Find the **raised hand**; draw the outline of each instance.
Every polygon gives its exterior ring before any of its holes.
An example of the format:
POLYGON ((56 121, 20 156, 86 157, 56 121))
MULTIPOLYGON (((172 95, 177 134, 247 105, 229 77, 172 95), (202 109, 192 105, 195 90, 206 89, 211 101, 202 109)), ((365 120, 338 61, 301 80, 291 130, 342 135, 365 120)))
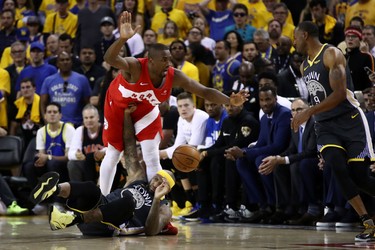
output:
POLYGON ((128 40, 126 39, 128 39, 134 36, 135 32, 136 34, 141 27, 139 24, 133 31, 132 24, 132 16, 130 12, 124 11, 121 15, 120 19, 119 28, 120 34, 120 38, 128 40))
POLYGON ((230 104, 235 106, 239 106, 243 104, 244 102, 248 100, 247 97, 249 96, 248 91, 244 90, 241 90, 237 93, 232 93, 230 97, 230 104))

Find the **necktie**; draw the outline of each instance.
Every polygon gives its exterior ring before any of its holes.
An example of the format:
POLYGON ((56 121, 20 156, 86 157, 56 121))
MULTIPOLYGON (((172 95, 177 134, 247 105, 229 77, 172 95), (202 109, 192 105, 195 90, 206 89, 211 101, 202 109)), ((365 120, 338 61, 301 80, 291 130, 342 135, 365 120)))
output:
POLYGON ((300 125, 299 130, 298 145, 298 153, 301 153, 302 151, 302 141, 303 133, 303 129, 300 125))

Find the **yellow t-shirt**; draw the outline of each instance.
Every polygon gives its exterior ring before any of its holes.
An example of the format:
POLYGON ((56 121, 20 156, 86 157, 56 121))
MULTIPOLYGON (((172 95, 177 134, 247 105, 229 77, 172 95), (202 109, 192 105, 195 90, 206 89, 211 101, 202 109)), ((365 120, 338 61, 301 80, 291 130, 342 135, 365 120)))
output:
POLYGON ((351 19, 355 16, 358 16, 362 18, 366 26, 367 25, 375 25, 375 0, 370 0, 369 2, 361 4, 358 2, 347 8, 345 19, 345 27, 348 27, 351 19))
MULTIPOLYGON (((269 13, 266 9, 265 16, 266 24, 265 28, 266 27, 268 26, 268 22, 274 19, 273 15, 270 11, 269 13)), ((284 22, 290 24, 294 26, 294 25, 291 13, 292 12, 288 11, 288 15, 286 21, 284 22)))
MULTIPOLYGON (((175 22, 179 30, 179 37, 184 38, 185 38, 189 30, 192 26, 191 22, 189 20, 185 14, 184 11, 177 9, 174 8, 173 10, 169 12, 168 16, 169 20, 171 20, 175 22)), ((167 15, 161 11, 158 11, 154 16, 152 20, 151 27, 151 29, 155 31, 158 35, 158 36, 162 36, 165 23, 167 20, 167 15)))
POLYGON ((255 3, 251 3, 247 0, 240 0, 237 2, 243 4, 248 8, 249 14, 249 24, 258 29, 258 28, 262 28, 267 26, 268 25, 266 17, 268 12, 265 5, 264 4, 261 0, 259 2, 255 3))
POLYGON ((159 43, 163 44, 167 46, 171 46, 169 45, 174 41, 179 39, 175 37, 165 38, 162 36, 158 36, 157 41, 159 43))
MULTIPOLYGON (((199 82, 199 72, 197 67, 193 64, 185 60, 180 70, 184 73, 190 78, 198 82, 199 82)), ((194 94, 192 94, 193 100, 195 105, 197 104, 196 97, 196 95, 194 94)))
MULTIPOLYGON (((4 92, 6 93, 4 94, 9 94, 10 92, 10 77, 8 71, 7 71, 4 69, 0 68, 0 90, 4 92)), ((6 128, 8 127, 7 110, 7 104, 6 99, 0 103, 0 126, 6 128)))
MULTIPOLYGON (((8 47, 4 49, 1 59, 0 64, 0 68, 6 69, 4 68, 6 68, 12 64, 13 64, 13 58, 11 56, 11 47, 8 47)), ((29 60, 30 58, 30 46, 28 46, 26 50, 26 56, 29 60)))
POLYGON ((72 38, 74 38, 76 34, 78 21, 78 17, 70 12, 68 12, 68 16, 64 19, 60 18, 59 14, 57 13, 53 13, 48 15, 46 19, 43 31, 43 33, 48 33, 55 34, 59 35, 65 33, 69 34, 72 38))
POLYGON ((282 35, 289 37, 293 42, 294 40, 294 34, 295 26, 291 24, 287 23, 285 23, 282 29, 282 35))
MULTIPOLYGON (((179 9, 185 12, 185 13, 189 13, 191 11, 195 11, 199 10, 199 7, 196 5, 198 4, 202 1, 200 0, 177 0, 176 3, 175 8, 179 9)), ((215 10, 215 1, 210 1, 207 5, 208 8, 212 10, 215 10)))
MULTIPOLYGON (((56 0, 42 0, 42 2, 39 8, 39 12, 40 11, 45 13, 45 16, 48 16, 50 14, 55 13, 56 6, 56 0)), ((70 9, 76 5, 76 0, 69 0, 69 5, 68 9, 70 9)))

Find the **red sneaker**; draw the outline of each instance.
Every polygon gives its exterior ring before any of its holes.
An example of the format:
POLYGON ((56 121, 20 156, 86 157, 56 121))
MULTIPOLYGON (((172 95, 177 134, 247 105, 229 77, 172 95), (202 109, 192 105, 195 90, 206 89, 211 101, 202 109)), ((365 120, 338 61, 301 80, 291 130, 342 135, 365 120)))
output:
POLYGON ((178 228, 172 225, 170 221, 162 230, 159 234, 160 235, 177 235, 178 233, 178 228))

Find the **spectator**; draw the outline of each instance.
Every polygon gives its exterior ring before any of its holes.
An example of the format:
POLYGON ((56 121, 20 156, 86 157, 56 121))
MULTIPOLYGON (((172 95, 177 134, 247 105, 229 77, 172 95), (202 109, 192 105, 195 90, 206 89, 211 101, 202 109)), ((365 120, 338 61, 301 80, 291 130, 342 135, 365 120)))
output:
POLYGON ((248 14, 248 10, 246 6, 243 4, 238 3, 240 4, 235 4, 233 7, 233 15, 235 23, 234 25, 229 26, 225 29, 225 33, 227 33, 230 31, 236 31, 241 37, 244 42, 248 42, 253 40, 253 33, 254 33, 256 29, 252 26, 247 23, 248 14))
MULTIPOLYGON (((202 33, 202 37, 200 40, 201 44, 212 52, 214 51, 216 42, 211 38, 206 36, 207 26, 206 20, 202 17, 195 17, 192 22, 193 26, 194 27, 198 28, 202 33)), ((186 40, 185 43, 188 47, 189 45, 189 40, 186 40)), ((193 34, 191 35, 195 35, 197 34, 193 34)), ((190 30, 191 32, 191 29, 190 30)))
POLYGON ((242 53, 242 62, 246 61, 251 62, 253 63, 259 56, 260 55, 256 44, 253 42, 246 42, 248 43, 244 43, 242 53))
POLYGON ((3 9, 1 12, 1 16, 0 21, 1 19, 0 25, 1 28, 0 33, 0 57, 1 57, 5 48, 10 46, 12 43, 16 41, 16 30, 13 24, 14 24, 15 18, 15 14, 13 10, 7 9, 3 9))
POLYGON ((89 103, 83 109, 82 113, 84 125, 77 128, 74 133, 69 150, 68 155, 69 160, 68 165, 69 177, 71 181, 91 181, 97 184, 98 176, 97 170, 99 167, 99 163, 104 157, 106 148, 103 146, 102 135, 102 125, 99 121, 99 114, 97 109, 89 103))
MULTIPOLYGON (((212 168, 214 167, 214 172, 212 177, 214 182, 212 200, 214 208, 213 211, 208 211, 210 216, 209 219, 214 222, 235 221, 240 221, 245 222, 250 217, 251 213, 248 208, 250 204, 246 198, 240 198, 240 187, 242 183, 234 161, 228 160, 223 157, 226 149, 236 146, 240 147, 244 147, 257 140, 259 133, 259 122, 248 112, 244 109, 242 105, 237 107, 229 104, 224 106, 227 112, 228 117, 224 119, 219 136, 213 146, 201 152, 201 158, 210 159, 212 168), (242 204, 237 212, 238 203, 242 204), (222 211, 222 205, 225 205, 224 209, 222 211), (224 188, 222 184, 224 182, 224 188)), ((207 211, 202 210, 202 218, 207 211)), ((225 94, 230 94, 234 91, 229 91, 225 94)))
POLYGON ((259 203, 261 208, 249 218, 249 222, 259 222, 265 219, 273 212, 272 209, 276 204, 273 174, 265 176, 259 174, 258 170, 264 158, 271 155, 277 155, 283 152, 288 146, 290 138, 290 124, 291 116, 290 111, 277 103, 277 98, 276 87, 269 85, 259 88, 259 96, 260 106, 265 114, 260 121, 260 132, 259 137, 256 143, 253 147, 247 148, 233 147, 226 150, 225 155, 227 159, 238 160, 236 164, 244 186, 248 199, 249 203, 259 203))
POLYGON ((179 39, 179 33, 178 28, 175 22, 169 20, 167 21, 166 21, 164 26, 162 35, 158 36, 158 42, 167 46, 170 46, 172 42, 179 39))
POLYGON ((289 37, 283 36, 281 36, 278 41, 277 48, 276 48, 278 55, 278 56, 275 67, 276 67, 276 71, 279 73, 289 67, 289 66, 291 62, 291 54, 290 52, 292 48, 292 41, 289 37))
POLYGON ((91 89, 87 78, 83 75, 72 71, 72 61, 70 55, 65 52, 61 52, 58 56, 57 65, 59 72, 50 76, 45 79, 40 93, 41 97, 41 107, 42 113, 44 116, 43 110, 45 110, 49 102, 57 102, 61 107, 62 121, 71 123, 76 127, 80 126, 82 122, 82 109, 84 105, 88 103, 91 93, 91 89))
POLYGON ((7 107, 7 103, 6 96, 10 94, 11 87, 10 84, 10 77, 8 71, 4 70, 5 69, 0 68, 0 128, 2 128, 6 130, 8 130, 8 122, 7 107))
POLYGON ((18 78, 20 72, 24 69, 27 64, 26 63, 26 48, 24 44, 20 42, 16 41, 11 46, 11 56, 13 60, 13 64, 12 64, 5 69, 9 72, 10 80, 10 92, 8 96, 7 97, 8 105, 7 109, 8 111, 8 115, 14 111, 14 106, 13 104, 16 99, 17 94, 16 87, 17 78, 18 78))
POLYGON ((254 27, 257 29, 266 27, 267 25, 267 21, 266 17, 268 17, 268 12, 262 0, 255 0, 247 1, 241 0, 237 2, 243 4, 247 7, 249 14, 249 23, 254 27))
POLYGON ((76 40, 77 42, 76 47, 76 51, 80 51, 80 49, 83 45, 88 46, 94 47, 100 41, 101 37, 100 26, 102 18, 109 16, 115 21, 115 17, 113 11, 107 6, 99 5, 99 0, 88 0, 88 6, 78 12, 78 26, 76 36, 76 40))
POLYGON ((278 56, 276 49, 272 47, 271 43, 270 42, 270 38, 268 32, 262 29, 259 29, 254 32, 254 42, 257 46, 262 58, 266 58, 270 60, 273 64, 277 64, 276 63, 278 56))
POLYGON ((361 91, 367 88, 372 86, 372 83, 367 74, 365 67, 369 68, 373 73, 374 69, 374 59, 371 54, 367 53, 362 53, 360 50, 360 43, 363 37, 362 35, 362 31, 358 28, 351 26, 345 30, 345 41, 347 48, 346 58, 348 62, 347 64, 350 70, 352 81, 353 86, 354 84, 354 91, 361 91))
POLYGON ((209 37, 216 41, 224 39, 225 31, 226 27, 230 26, 235 24, 232 11, 228 7, 229 0, 219 0, 215 1, 215 11, 207 7, 211 0, 205 0, 198 4, 199 8, 200 6, 201 11, 205 17, 210 28, 210 35, 209 37))
MULTIPOLYGON (((45 78, 57 72, 56 68, 48 64, 44 63, 44 56, 45 48, 43 44, 38 42, 33 42, 30 46, 30 55, 31 59, 30 61, 30 65, 26 67, 21 71, 17 81, 15 90, 20 92, 20 84, 21 80, 27 77, 32 79, 34 81, 36 88, 36 94, 40 94, 43 82, 45 78)), ((19 96, 19 94, 16 95, 19 96)))
MULTIPOLYGON (((311 118, 299 128, 299 132, 292 131, 292 137, 288 149, 279 155, 275 156, 269 156, 265 158, 259 167, 259 172, 263 175, 267 175, 273 172, 274 176, 277 198, 277 209, 270 219, 268 224, 282 224, 295 215, 297 208, 303 209, 307 205, 308 207, 307 212, 296 220, 289 222, 294 225, 315 225, 315 222, 319 219, 322 214, 322 208, 320 202, 319 192, 321 184, 321 173, 318 167, 318 152, 316 146, 316 137, 314 129, 314 119, 311 118)), ((304 110, 309 106, 306 100, 298 98, 292 102, 292 116, 304 110)))
POLYGON ((36 148, 38 152, 35 158, 35 162, 27 162, 23 167, 23 172, 28 181, 31 186, 35 186, 38 181, 38 177, 47 172, 54 171, 59 173, 60 177, 60 181, 69 180, 69 177, 67 168, 68 152, 72 137, 73 139, 74 127, 67 123, 61 122, 61 117, 62 117, 60 104, 51 102, 46 106, 45 115, 46 125, 38 130, 36 140, 36 148))
POLYGON ((217 41, 215 49, 215 53, 217 60, 212 72, 212 87, 221 91, 230 90, 232 89, 233 83, 238 75, 238 70, 240 62, 233 58, 230 58, 230 43, 224 40, 222 41, 217 41))
POLYGON ((30 43, 35 42, 39 42, 43 43, 43 37, 41 33, 40 32, 40 23, 38 17, 34 16, 31 16, 27 18, 26 23, 27 28, 29 31, 30 32, 29 37, 29 41, 30 43))
POLYGON ((0 175, 0 207, 3 202, 6 208, 6 211, 0 211, 0 215, 17 216, 21 215, 25 215, 29 212, 27 208, 23 208, 21 207, 17 204, 17 200, 13 193, 8 184, 1 174, 0 175))
POLYGON ((71 36, 65 33, 63 34, 61 34, 58 39, 58 50, 56 55, 52 57, 49 58, 48 63, 48 64, 52 65, 57 68, 57 62, 58 54, 65 52, 72 56, 71 57, 71 58, 73 65, 72 67, 75 69, 80 67, 81 63, 78 57, 73 52, 73 40, 71 36))
POLYGON ((277 20, 276 19, 272 19, 268 24, 267 29, 270 39, 270 44, 275 48, 277 47, 279 40, 282 34, 282 27, 281 23, 277 20))
MULTIPOLYGON (((125 11, 127 11, 131 13, 132 15, 132 24, 134 27, 141 26, 141 27, 138 31, 139 34, 142 35, 144 30, 145 24, 143 14, 144 9, 138 7, 141 7, 138 0, 123 0, 122 3, 122 8, 120 13, 115 13, 118 15, 125 11)), ((144 2, 143 0, 140 1, 144 2)))
POLYGON ((286 4, 282 2, 281 3, 277 3, 273 8, 272 12, 273 18, 281 23, 282 27, 282 35, 289 37, 292 41, 294 37, 294 31, 295 27, 291 21, 291 23, 287 22, 287 18, 290 12, 286 4))
POLYGON ((304 98, 302 99, 309 100, 309 95, 308 90, 306 84, 301 75, 300 67, 304 59, 302 55, 294 51, 291 56, 291 62, 286 69, 282 71, 277 75, 278 89, 278 93, 280 96, 292 99, 299 97, 304 98))
POLYGON ((327 6, 325 0, 312 0, 310 3, 310 7, 313 19, 319 28, 319 39, 321 43, 328 43, 337 46, 340 42, 344 40, 344 29, 343 24, 339 22, 333 17, 327 14, 327 6))
POLYGON ((105 75, 106 71, 103 67, 96 64, 95 65, 96 57, 96 56, 94 48, 86 46, 85 46, 81 48, 80 55, 81 66, 80 67, 73 70, 80 74, 85 75, 90 85, 92 91, 97 80, 105 75))
POLYGON ((113 33, 115 26, 114 20, 109 16, 102 18, 101 22, 100 23, 100 30, 102 34, 102 37, 100 41, 96 44, 95 43, 96 63, 101 66, 103 62, 103 58, 105 53, 110 46, 115 40, 115 37, 113 33))
POLYGON ((13 112, 10 117, 10 135, 16 135, 20 136, 23 140, 23 144, 25 149, 27 148, 31 140, 36 137, 37 131, 41 126, 42 122, 42 118, 40 114, 40 96, 35 93, 35 83, 29 78, 25 78, 20 82, 21 88, 21 97, 17 99, 14 103, 15 108, 13 112))
POLYGON ((229 32, 225 34, 224 39, 225 41, 229 42, 230 46, 230 59, 232 59, 232 58, 238 61, 241 61, 242 56, 243 40, 240 35, 240 34, 235 31, 229 31, 229 32))
POLYGON ((369 10, 373 10, 375 7, 375 1, 373 0, 358 0, 358 1, 347 7, 345 18, 345 26, 346 28, 351 25, 349 24, 351 19, 356 16, 360 16, 363 20, 365 25, 375 25, 375 13, 372 11, 367 11, 369 10))
POLYGON ((46 36, 46 37, 50 34, 55 34, 60 35, 65 33, 69 35, 73 38, 75 37, 77 31, 77 27, 78 21, 77 16, 73 14, 69 11, 69 0, 56 0, 56 13, 52 13, 47 15, 44 25, 43 32, 46 36))
MULTIPOLYGON (((167 148, 159 151, 160 159, 171 159, 174 151, 179 145, 187 144, 196 147, 204 142, 204 130, 208 118, 208 114, 200 110, 195 108, 191 94, 184 92, 177 96, 177 106, 180 117, 178 121, 177 135, 173 146, 167 148)), ((192 172, 188 174, 180 173, 182 185, 186 194, 186 199, 184 209, 182 204, 178 204, 181 209, 179 216, 186 216, 191 214, 196 211, 195 205, 196 199, 197 185, 193 183, 190 183, 190 178, 195 178, 195 173, 192 172)))
POLYGON ((59 36, 58 36, 55 34, 50 34, 47 39, 46 42, 46 57, 45 61, 48 62, 49 62, 50 59, 56 57, 58 53, 59 45, 59 36))
POLYGON ((361 51, 365 52, 369 52, 374 58, 375 56, 375 26, 373 25, 367 25, 363 28, 362 32, 363 36, 363 41, 364 41, 366 45, 364 49, 361 49, 361 51))
POLYGON ((177 26, 179 31, 179 37, 186 37, 188 30, 192 27, 190 21, 187 17, 184 11, 174 8, 173 7, 173 0, 160 0, 161 10, 155 13, 154 17, 152 19, 151 25, 151 29, 155 31, 158 35, 158 37, 162 37, 163 33, 163 28, 167 20, 170 20, 176 23, 177 26))

